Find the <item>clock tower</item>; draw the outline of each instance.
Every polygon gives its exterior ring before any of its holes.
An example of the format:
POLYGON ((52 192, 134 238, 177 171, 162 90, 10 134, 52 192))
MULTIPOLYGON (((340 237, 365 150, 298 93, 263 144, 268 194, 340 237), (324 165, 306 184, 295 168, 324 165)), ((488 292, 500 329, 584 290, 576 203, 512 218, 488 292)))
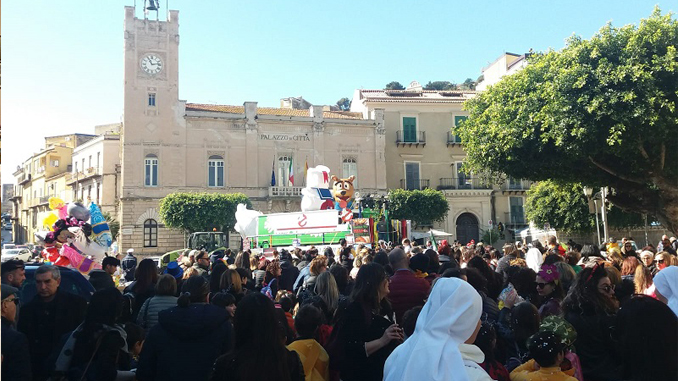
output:
POLYGON ((161 198, 183 186, 182 182, 183 176, 173 176, 173 173, 185 173, 185 144, 186 140, 184 103, 178 100, 178 48, 179 44, 178 21, 178 11, 169 11, 165 21, 136 17, 136 8, 127 6, 125 10, 124 35, 124 117, 121 138, 121 168, 119 190, 120 200, 118 221, 121 225, 118 241, 121 252, 133 247, 138 254, 155 254, 159 247, 174 245, 173 240, 177 239, 176 247, 183 247, 183 237, 166 230, 158 214, 158 205, 161 198))

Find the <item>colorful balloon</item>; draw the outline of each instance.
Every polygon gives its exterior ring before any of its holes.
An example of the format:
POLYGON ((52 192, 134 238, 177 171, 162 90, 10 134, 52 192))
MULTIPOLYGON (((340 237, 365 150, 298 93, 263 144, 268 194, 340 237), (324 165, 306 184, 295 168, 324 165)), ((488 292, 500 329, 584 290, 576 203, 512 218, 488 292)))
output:
POLYGON ((111 246, 112 240, 112 236, 110 232, 109 226, 100 209, 95 203, 90 203, 89 208, 91 219, 90 223, 92 227, 92 232, 94 237, 93 240, 103 247, 107 248, 111 246))

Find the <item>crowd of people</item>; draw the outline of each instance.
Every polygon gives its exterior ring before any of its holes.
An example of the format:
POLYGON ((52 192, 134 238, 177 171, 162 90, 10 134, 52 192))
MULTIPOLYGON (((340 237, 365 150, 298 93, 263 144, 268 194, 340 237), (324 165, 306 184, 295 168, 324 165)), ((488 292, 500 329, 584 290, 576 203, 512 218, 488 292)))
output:
POLYGON ((448 380, 547 381, 678 380, 678 262, 674 241, 667 237, 656 246, 638 248, 632 240, 610 241, 601 246, 558 242, 555 236, 543 242, 506 244, 499 250, 489 245, 440 242, 417 246, 407 240, 393 247, 381 242, 374 248, 348 245, 342 240, 340 248, 280 250, 257 256, 250 251, 209 253, 201 250, 186 251, 176 260, 160 270, 151 258, 138 261, 131 250, 123 259, 106 259, 100 272, 89 278, 96 291, 88 301, 61 288, 60 267, 45 264, 35 270, 36 295, 33 300, 19 300, 18 295, 25 278, 22 261, 8 261, 2 265, 2 380, 325 380, 448 380))

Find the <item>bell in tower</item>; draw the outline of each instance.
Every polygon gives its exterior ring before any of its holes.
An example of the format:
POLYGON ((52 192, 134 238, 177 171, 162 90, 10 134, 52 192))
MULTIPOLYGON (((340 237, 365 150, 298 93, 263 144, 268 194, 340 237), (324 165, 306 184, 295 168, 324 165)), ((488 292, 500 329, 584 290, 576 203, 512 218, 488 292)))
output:
POLYGON ((159 8, 159 0, 145 0, 145 9, 148 10, 157 11, 159 8))

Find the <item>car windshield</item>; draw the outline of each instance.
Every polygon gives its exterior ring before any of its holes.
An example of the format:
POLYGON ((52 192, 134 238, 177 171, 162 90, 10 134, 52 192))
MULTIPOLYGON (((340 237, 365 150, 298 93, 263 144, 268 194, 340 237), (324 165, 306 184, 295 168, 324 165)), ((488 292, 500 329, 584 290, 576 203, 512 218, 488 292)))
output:
POLYGON ((5 252, 5 254, 10 255, 18 254, 22 251, 19 249, 10 249, 5 252))

